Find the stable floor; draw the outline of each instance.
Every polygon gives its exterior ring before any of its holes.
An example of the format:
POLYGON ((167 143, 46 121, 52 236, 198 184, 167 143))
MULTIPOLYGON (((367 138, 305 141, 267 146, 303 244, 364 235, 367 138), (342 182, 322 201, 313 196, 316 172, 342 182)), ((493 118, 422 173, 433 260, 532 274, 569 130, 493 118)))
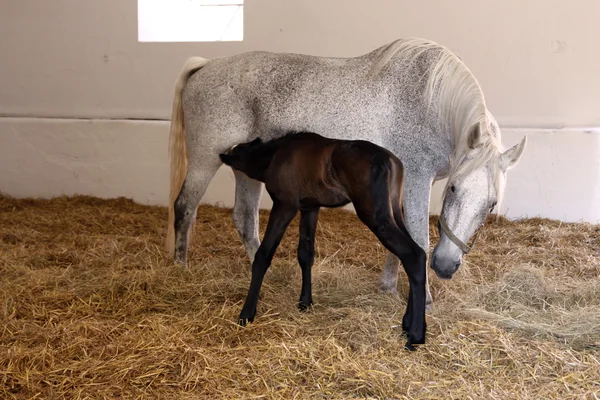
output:
MULTIPOLYGON (((405 351, 400 327, 407 291, 406 275, 400 273, 398 297, 380 294, 376 287, 387 252, 352 213, 340 210, 323 210, 317 232, 317 254, 313 276, 314 309, 302 314, 296 308, 300 286, 300 269, 296 263, 297 218, 286 234, 263 285, 256 321, 244 329, 235 324, 250 282, 249 263, 232 222, 230 209, 201 206, 189 256, 190 270, 184 271, 172 264, 164 252, 166 208, 137 205, 125 199, 108 200, 86 197, 57 198, 52 200, 22 200, 0 197, 0 397, 8 399, 43 398, 160 398, 164 399, 297 398, 526 398, 600 399, 600 226, 535 219, 512 222, 502 219, 489 221, 453 281, 441 281, 430 274, 435 309, 428 315, 427 344, 414 352, 405 351)), ((432 243, 436 242, 435 218, 430 219, 432 243)), ((261 236, 265 229, 267 212, 261 212, 261 236)))

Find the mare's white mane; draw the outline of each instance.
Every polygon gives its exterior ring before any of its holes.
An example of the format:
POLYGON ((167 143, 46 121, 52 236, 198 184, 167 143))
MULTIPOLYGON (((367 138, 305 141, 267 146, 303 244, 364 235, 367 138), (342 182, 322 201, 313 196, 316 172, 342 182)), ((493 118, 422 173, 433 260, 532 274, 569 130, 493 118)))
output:
POLYGON ((369 72, 369 76, 373 76, 380 72, 395 56, 402 57, 397 60, 407 64, 414 64, 420 56, 427 57, 425 62, 427 82, 423 94, 424 103, 429 111, 436 112, 440 127, 450 135, 454 145, 454 151, 450 158, 450 167, 444 177, 448 177, 448 184, 488 163, 497 194, 499 204, 504 190, 504 181, 499 162, 499 155, 503 151, 496 123, 488 112, 482 90, 475 77, 459 57, 446 48, 432 41, 419 38, 407 38, 394 41, 387 46, 369 72), (470 131, 475 124, 479 124, 480 136, 479 140, 480 146, 476 151, 470 152, 467 141, 470 131))

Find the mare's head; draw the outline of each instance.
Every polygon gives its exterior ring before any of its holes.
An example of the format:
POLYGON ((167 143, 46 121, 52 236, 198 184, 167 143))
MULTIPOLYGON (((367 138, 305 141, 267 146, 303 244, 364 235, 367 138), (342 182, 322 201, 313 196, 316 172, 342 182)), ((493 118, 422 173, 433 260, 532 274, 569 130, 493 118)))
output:
POLYGON ((471 126, 463 145, 463 151, 459 152, 452 161, 444 196, 443 204, 438 225, 440 240, 434 249, 431 259, 431 267, 441 279, 450 279, 460 266, 463 257, 471 248, 466 244, 480 228, 502 197, 507 170, 515 166, 522 154, 526 143, 526 136, 518 144, 503 153, 496 137, 490 133, 498 129, 496 123, 488 124, 481 122, 471 126))

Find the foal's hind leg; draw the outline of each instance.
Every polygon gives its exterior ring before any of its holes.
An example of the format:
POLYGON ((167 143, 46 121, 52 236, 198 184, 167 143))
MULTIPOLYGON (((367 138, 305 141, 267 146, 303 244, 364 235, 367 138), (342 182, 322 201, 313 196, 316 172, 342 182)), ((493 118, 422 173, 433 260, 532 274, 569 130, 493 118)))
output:
POLYGON ((300 235, 298 247, 298 259, 302 272, 302 288, 298 306, 301 311, 308 309, 312 304, 312 294, 311 271, 314 261, 314 250, 315 236, 317 225, 319 210, 320 209, 303 210, 301 211, 300 226, 300 235))
MULTIPOLYGON (((395 295, 398 293, 397 288, 397 280, 400 261, 392 252, 388 252, 388 255, 384 264, 381 279, 380 291, 383 293, 395 295)), ((433 307, 433 302, 428 279, 429 273, 429 269, 426 272, 426 311, 432 311, 433 307)), ((421 247, 425 250, 428 247, 421 247)))
POLYGON ((235 200, 233 211, 233 216, 234 224, 243 243, 251 264, 260 245, 259 234, 259 221, 258 217, 259 207, 263 186, 262 182, 257 181, 250 178, 245 174, 234 169, 234 173, 236 181, 235 200))
POLYGON ((421 247, 417 244, 396 225, 391 216, 377 215, 373 217, 357 209, 357 215, 369 228, 386 248, 401 260, 409 280, 409 292, 407 308, 403 320, 403 329, 407 332, 408 338, 406 346, 410 350, 414 349, 412 345, 425 343, 426 328, 425 313, 426 287, 426 254, 421 247))
POLYGON ((192 223, 196 216, 197 207, 209 184, 221 164, 217 157, 207 156, 202 163, 195 161, 190 161, 184 183, 174 205, 175 213, 175 251, 174 258, 176 263, 187 265, 187 254, 190 229, 192 223))
MULTIPOLYGON (((406 171, 405 184, 405 188, 403 191, 403 201, 406 227, 414 241, 427 253, 429 248, 429 209, 431 185, 431 180, 421 177, 412 177, 409 171, 406 171)), ((399 260, 394 254, 390 252, 386 259, 381 277, 381 282, 380 291, 388 293, 396 293, 397 287, 399 260)), ((431 311, 433 303, 428 280, 429 271, 426 269, 426 309, 431 311)))

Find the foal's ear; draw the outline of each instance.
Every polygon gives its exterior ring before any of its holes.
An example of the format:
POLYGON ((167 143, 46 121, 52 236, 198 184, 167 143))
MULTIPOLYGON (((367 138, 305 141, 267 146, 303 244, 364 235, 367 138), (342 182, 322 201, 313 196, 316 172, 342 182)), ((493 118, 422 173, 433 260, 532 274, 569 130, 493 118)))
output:
POLYGON ((467 144, 470 149, 474 149, 480 145, 481 143, 481 136, 480 123, 478 122, 474 124, 469 128, 469 129, 467 137, 467 144))
POLYGON ((527 140, 527 136, 524 136, 520 143, 512 147, 500 155, 500 166, 503 171, 505 171, 515 166, 521 157, 525 147, 527 140))

